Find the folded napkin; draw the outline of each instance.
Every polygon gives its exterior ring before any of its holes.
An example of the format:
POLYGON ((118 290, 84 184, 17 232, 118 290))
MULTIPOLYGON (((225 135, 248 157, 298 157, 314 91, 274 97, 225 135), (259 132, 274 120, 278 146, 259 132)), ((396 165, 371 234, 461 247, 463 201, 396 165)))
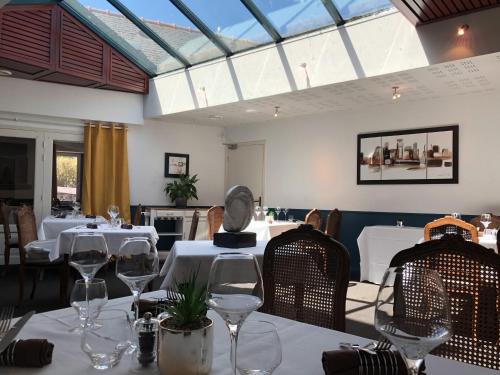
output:
POLYGON ((54 216, 57 218, 66 218, 66 214, 67 216, 66 212, 60 212, 62 213, 58 213, 58 214, 54 216))
POLYGON ((85 215, 85 218, 90 219, 96 219, 96 215, 85 215))
POLYGON ((123 229, 133 229, 133 225, 131 224, 122 224, 121 227, 123 229))
POLYGON ((27 340, 14 340, 0 355, 0 366, 31 367, 42 367, 51 363, 54 345, 45 339, 29 339, 27 340))
POLYGON ((89 229, 98 229, 98 225, 95 223, 87 223, 86 226, 89 229))
MULTIPOLYGON (((369 374, 386 375, 407 375, 407 369, 403 359, 399 353, 391 350, 385 350, 377 351, 377 354, 371 354, 367 351, 354 349, 346 349, 342 350, 338 350, 323 352, 322 357, 323 368, 326 375, 365 375, 369 374)), ((420 372, 422 374, 426 365, 422 364, 420 372)))

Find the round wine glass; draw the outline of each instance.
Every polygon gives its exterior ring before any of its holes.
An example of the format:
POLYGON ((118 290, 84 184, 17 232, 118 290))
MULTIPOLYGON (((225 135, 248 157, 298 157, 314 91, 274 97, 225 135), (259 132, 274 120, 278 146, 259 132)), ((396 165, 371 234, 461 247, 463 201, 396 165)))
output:
POLYGON ((256 219, 254 220, 259 221, 261 210, 260 206, 256 205, 255 208, 255 213, 256 219))
POLYGON ((124 238, 117 255, 116 264, 116 276, 129 287, 133 295, 135 311, 135 320, 139 319, 139 302, 140 296, 145 286, 157 276, 159 272, 159 261, 156 247, 149 238, 143 237, 124 238))
POLYGON ((421 364, 428 353, 441 344, 447 341, 452 335, 452 325, 449 299, 440 277, 436 271, 424 268, 410 267, 394 267, 388 269, 385 273, 378 293, 375 312, 375 328, 390 341, 399 351, 407 366, 409 375, 417 375, 421 364))
POLYGON ((108 262, 109 254, 106 240, 102 234, 91 232, 83 232, 75 235, 73 239, 69 260, 69 264, 79 271, 84 280, 85 286, 85 291, 87 309, 89 309, 89 291, 90 283, 99 269, 108 262))
POLYGON ((285 217, 284 216, 284 221, 287 221, 287 216, 288 218, 287 212, 288 214, 288 210, 287 208, 283 208, 284 215, 285 217))
POLYGON ((276 328, 272 323, 265 321, 254 321, 250 320, 245 322, 242 326, 239 333, 237 349, 237 355, 238 359, 237 368, 241 375, 271 375, 276 368, 280 365, 282 358, 281 343, 276 328))
POLYGON ((249 314, 260 307, 263 303, 264 294, 262 278, 259 266, 255 256, 251 254, 235 253, 225 253, 217 256, 212 263, 207 288, 207 305, 218 313, 226 323, 229 330, 231 345, 231 355, 232 373, 236 375, 236 346, 239 329, 249 314))
POLYGON ((268 208, 267 206, 263 206, 264 220, 265 220, 268 214, 269 209, 268 208))
POLYGON ((278 207, 276 207, 276 212, 277 216, 276 220, 279 221, 279 218, 281 213, 281 209, 278 205, 278 207))
POLYGON ((108 208, 107 212, 111 219, 111 224, 113 225, 115 222, 119 214, 119 207, 116 205, 110 205, 108 208))
POLYGON ((484 233, 490 224, 491 222, 491 214, 487 213, 483 213, 485 214, 481 214, 480 221, 484 228, 484 233))
POLYGON ((76 309, 80 322, 80 326, 70 329, 71 332, 81 333, 85 327, 92 329, 99 328, 101 325, 95 322, 102 308, 108 301, 108 295, 105 280, 96 278, 95 278, 90 281, 88 293, 89 297, 88 296, 89 303, 88 308, 86 302, 86 293, 85 280, 82 279, 76 280, 70 296, 70 304, 76 309))

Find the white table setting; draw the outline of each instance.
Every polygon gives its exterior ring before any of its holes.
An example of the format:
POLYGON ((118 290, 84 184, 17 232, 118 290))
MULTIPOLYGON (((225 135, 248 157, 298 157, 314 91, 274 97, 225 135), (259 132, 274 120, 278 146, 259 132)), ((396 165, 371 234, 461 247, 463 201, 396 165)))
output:
MULTIPOLYGON (((244 231, 247 232, 252 232, 256 233, 256 239, 268 241, 272 238, 277 236, 286 231, 297 228, 301 223, 301 222, 273 220, 272 222, 257 220, 252 220, 248 226, 244 231)), ((225 231, 222 225, 218 232, 225 232, 225 231)))
POLYGON ((106 219, 101 216, 97 216, 94 218, 88 218, 83 215, 75 215, 69 214, 64 218, 52 216, 48 216, 43 219, 39 227, 38 232, 38 240, 45 240, 56 239, 61 232, 65 230, 84 225, 91 223, 95 223, 100 224, 106 223, 106 219))

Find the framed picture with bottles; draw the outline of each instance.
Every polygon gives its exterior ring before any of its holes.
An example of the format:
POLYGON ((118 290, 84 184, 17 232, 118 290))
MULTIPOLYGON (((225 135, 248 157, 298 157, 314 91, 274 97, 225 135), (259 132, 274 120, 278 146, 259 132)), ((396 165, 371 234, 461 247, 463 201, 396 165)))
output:
POLYGON ((357 185, 377 184, 458 184, 459 125, 445 126, 417 129, 362 134, 358 134, 357 143, 357 185))

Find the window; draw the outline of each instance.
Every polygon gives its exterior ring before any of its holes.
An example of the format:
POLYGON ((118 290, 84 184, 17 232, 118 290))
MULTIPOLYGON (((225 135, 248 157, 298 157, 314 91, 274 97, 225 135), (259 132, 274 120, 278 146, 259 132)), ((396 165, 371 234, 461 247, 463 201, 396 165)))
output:
POLYGON ((54 165, 53 186, 53 199, 56 206, 59 203, 66 204, 75 201, 81 202, 83 171, 83 144, 79 143, 63 142, 54 142, 54 157, 55 161, 54 165))

